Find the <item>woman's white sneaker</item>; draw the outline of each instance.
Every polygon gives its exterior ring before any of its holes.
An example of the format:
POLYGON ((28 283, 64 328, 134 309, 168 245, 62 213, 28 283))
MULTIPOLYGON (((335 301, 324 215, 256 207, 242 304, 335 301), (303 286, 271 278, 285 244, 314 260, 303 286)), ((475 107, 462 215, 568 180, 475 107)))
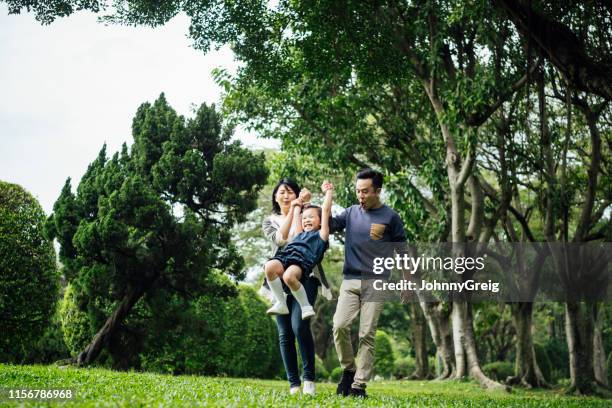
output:
POLYGON ((286 303, 284 302, 276 302, 274 305, 267 310, 267 314, 276 315, 285 315, 289 314, 289 311, 286 303))
POLYGON ((299 394, 301 390, 299 386, 293 386, 295 387, 291 387, 289 392, 290 392, 291 395, 298 394, 299 394))
POLYGON ((311 306, 305 306, 303 307, 302 308, 302 319, 304 320, 309 318, 315 315, 315 312, 313 307, 311 306))
POLYGON ((306 395, 310 395, 314 396, 315 394, 315 383, 312 381, 304 381, 303 388, 303 393, 306 395))

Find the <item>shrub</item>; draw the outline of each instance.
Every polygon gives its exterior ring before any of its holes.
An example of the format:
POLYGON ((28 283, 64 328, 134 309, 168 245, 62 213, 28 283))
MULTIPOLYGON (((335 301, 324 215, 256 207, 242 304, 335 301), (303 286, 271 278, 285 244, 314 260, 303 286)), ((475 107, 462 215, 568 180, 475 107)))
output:
POLYGON ((332 347, 328 349, 325 358, 324 357, 323 363, 326 369, 329 373, 335 368, 339 366, 339 360, 336 352, 335 347, 332 346, 332 347))
POLYGON ((483 368, 484 373, 491 378, 498 381, 505 381, 509 377, 514 376, 514 364, 508 362, 502 361, 497 361, 485 365, 483 368))
POLYGON ((557 383, 560 379, 569 377, 569 355, 566 342, 562 339, 552 338, 547 342, 542 344, 551 364, 550 377, 550 381, 553 383, 557 383))
POLYGON ((251 377, 270 378, 277 375, 282 364, 279 352, 275 324, 265 312, 267 307, 253 288, 247 285, 239 285, 236 297, 220 298, 213 295, 200 297, 191 303, 184 305, 176 300, 176 307, 168 314, 179 318, 171 324, 174 328, 163 330, 163 337, 159 337, 160 329, 152 330, 151 335, 141 356, 142 368, 146 370, 182 374, 226 375, 236 377, 251 377), (181 307, 186 308, 182 313, 178 312, 181 307))
POLYGON ((439 372, 441 372, 441 367, 438 367, 439 364, 437 356, 430 356, 432 355, 428 356, 428 365, 429 375, 434 375, 437 377, 439 372))
POLYGON ((414 360, 411 356, 407 356, 396 359, 393 374, 397 379, 406 378, 414 372, 415 368, 415 364, 414 360))
POLYGON ((91 340, 94 332, 90 327, 89 320, 87 314, 79 309, 77 303, 73 286, 68 284, 64 293, 64 297, 61 303, 59 312, 63 337, 66 346, 72 356, 77 356, 91 340))
POLYGON ((51 241, 44 236, 45 215, 38 201, 21 186, 0 181, 0 317, 0 333, 0 361, 20 363, 43 335, 45 328, 50 325, 59 294, 59 275, 57 269, 54 249, 51 241))
POLYGON ((612 385, 612 352, 610 352, 607 359, 608 375, 608 384, 609 386, 612 385))
POLYGON ((315 374, 317 381, 325 381, 329 378, 330 374, 329 373, 326 369, 321 358, 317 355, 315 355, 315 374))
POLYGON ((549 382, 551 381, 552 365, 546 349, 543 345, 535 343, 534 345, 536 360, 541 371, 546 381, 549 382))
POLYGON ((49 364, 68 357, 70 353, 65 343, 63 335, 59 313, 59 303, 56 311, 53 316, 50 324, 46 328, 43 334, 35 344, 26 357, 26 361, 29 363, 45 363, 49 364))
POLYGON ((339 382, 343 372, 343 369, 340 367, 335 367, 331 372, 329 378, 330 381, 335 383, 339 382))
POLYGON ((395 361, 395 357, 393 348, 392 339, 383 331, 379 330, 376 332, 375 345, 375 355, 374 370, 375 374, 384 377, 389 377, 393 374, 395 361))
MULTIPOLYGON (((237 366, 237 370, 228 370, 228 374, 233 376, 256 377, 271 377, 278 371, 277 367, 280 360, 280 353, 278 349, 277 332, 276 326, 270 317, 266 314, 267 306, 252 286, 240 285, 238 298, 242 304, 243 311, 241 317, 242 322, 236 334, 242 337, 243 346, 241 350, 234 350, 234 361, 237 366)), ((237 318, 234 314, 226 315, 226 321, 237 318)))

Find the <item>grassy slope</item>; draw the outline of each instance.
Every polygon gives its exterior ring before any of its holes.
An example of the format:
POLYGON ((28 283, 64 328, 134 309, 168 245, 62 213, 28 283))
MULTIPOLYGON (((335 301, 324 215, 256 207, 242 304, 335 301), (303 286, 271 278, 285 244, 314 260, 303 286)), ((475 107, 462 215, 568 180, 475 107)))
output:
MULTIPOLYGON (((372 383, 368 388, 371 397, 364 401, 334 396, 335 384, 318 384, 318 393, 315 399, 305 396, 288 396, 287 384, 283 381, 186 376, 176 376, 141 373, 114 372, 102 369, 62 369, 52 366, 13 366, 0 364, 0 388, 72 388, 78 397, 70 403, 61 405, 96 406, 123 406, 127 407, 148 406, 213 406, 234 407, 257 406, 321 406, 330 407, 334 406, 461 407, 501 406, 506 407, 601 407, 610 406, 608 401, 590 398, 575 398, 563 397, 551 391, 529 392, 517 389, 510 394, 485 392, 472 382, 440 382, 394 381, 372 383)), ((5 399, 0 401, 0 406, 16 406, 15 402, 9 402, 5 399)), ((43 402, 30 401, 25 406, 44 406, 43 402)))

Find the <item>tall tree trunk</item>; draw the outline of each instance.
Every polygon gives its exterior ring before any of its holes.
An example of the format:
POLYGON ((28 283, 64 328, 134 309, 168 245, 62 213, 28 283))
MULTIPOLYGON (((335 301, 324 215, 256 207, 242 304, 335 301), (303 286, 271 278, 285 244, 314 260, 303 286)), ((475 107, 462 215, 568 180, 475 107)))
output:
POLYGON ((457 373, 461 372, 460 368, 460 364, 465 365, 468 374, 479 382, 484 388, 494 390, 502 390, 509 391, 509 387, 492 380, 485 375, 480 366, 473 330, 472 311, 471 305, 465 301, 457 301, 453 303, 452 317, 457 373), (458 353, 457 347, 461 349, 458 353))
POLYGON ((603 324, 605 316, 605 310, 602 304, 596 304, 593 311, 595 320, 594 335, 594 343, 593 347, 594 355, 594 371, 595 379, 601 384, 607 387, 611 384, 608 383, 608 370, 606 358, 606 353, 604 349, 602 334, 603 330, 603 324))
POLYGON ((532 329, 533 303, 529 302, 523 302, 521 303, 515 303, 511 305, 512 317, 516 332, 516 377, 511 380, 512 383, 517 383, 529 388, 534 387, 549 387, 538 365, 533 342, 532 329))
MULTIPOLYGON (((444 118, 445 113, 443 104, 437 95, 434 78, 426 79, 422 77, 421 79, 427 94, 438 119, 438 123, 446 146, 446 155, 445 159, 450 190, 451 208, 451 241, 453 245, 453 257, 461 257, 465 255, 464 245, 466 241, 466 235, 464 195, 465 185, 468 178, 472 173, 475 160, 475 145, 470 145, 463 160, 457 149, 452 132, 444 118)), ((490 379, 482 372, 476 350, 471 317, 471 308, 466 298, 461 298, 457 303, 453 302, 452 316, 454 349, 456 365, 456 377, 462 378, 467 372, 485 388, 510 390, 509 388, 497 382, 490 379)), ((483 221, 480 217, 477 221, 482 225, 483 221)), ((474 231, 479 229, 474 226, 474 231)))
POLYGON ((447 379, 455 376, 455 364, 451 331, 450 328, 449 313, 444 310, 444 303, 440 302, 430 302, 420 301, 420 305, 428 325, 436 350, 437 357, 441 363, 442 366, 437 379, 447 379))
POLYGON ((415 370, 409 377, 409 379, 426 379, 429 375, 429 371, 427 350, 426 335, 425 318, 418 304, 413 302, 409 304, 412 327, 412 342, 415 355, 415 370))
POLYGON ((466 329, 467 323, 465 320, 466 316, 463 315, 458 302, 453 303, 451 315, 452 323, 453 341, 455 360, 455 365, 456 369, 454 378, 459 379, 466 377, 467 373, 467 364, 464 343, 465 345, 466 329))
POLYGON ((609 392, 597 383, 593 364, 594 358, 595 322, 594 310, 596 309, 594 303, 584 302, 566 302, 565 307, 565 322, 566 332, 570 361, 570 375, 571 383, 567 393, 574 393, 579 395, 602 394, 608 396, 609 392))
POLYGON ((144 285, 141 284, 135 287, 129 288, 127 292, 118 304, 113 312, 108 318, 103 326, 96 334, 90 343, 76 358, 76 364, 80 366, 85 366, 90 364, 95 361, 104 347, 108 344, 109 340, 113 335, 129 313, 135 304, 143 295, 146 289, 144 285))

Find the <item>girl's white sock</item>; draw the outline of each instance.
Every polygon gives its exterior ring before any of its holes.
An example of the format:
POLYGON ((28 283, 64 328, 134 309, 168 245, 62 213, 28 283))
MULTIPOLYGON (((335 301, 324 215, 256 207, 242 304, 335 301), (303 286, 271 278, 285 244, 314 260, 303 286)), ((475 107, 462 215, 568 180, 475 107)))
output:
POLYGON ((291 290, 291 291, 293 295, 300 305, 302 309, 306 306, 311 306, 311 305, 308 300, 306 292, 302 284, 300 287, 297 291, 291 290))
POLYGON ((269 280, 268 277, 268 284, 270 288, 272 293, 277 301, 277 302, 284 303, 286 302, 285 293, 283 289, 281 279, 277 277, 277 278, 273 280, 269 280))

